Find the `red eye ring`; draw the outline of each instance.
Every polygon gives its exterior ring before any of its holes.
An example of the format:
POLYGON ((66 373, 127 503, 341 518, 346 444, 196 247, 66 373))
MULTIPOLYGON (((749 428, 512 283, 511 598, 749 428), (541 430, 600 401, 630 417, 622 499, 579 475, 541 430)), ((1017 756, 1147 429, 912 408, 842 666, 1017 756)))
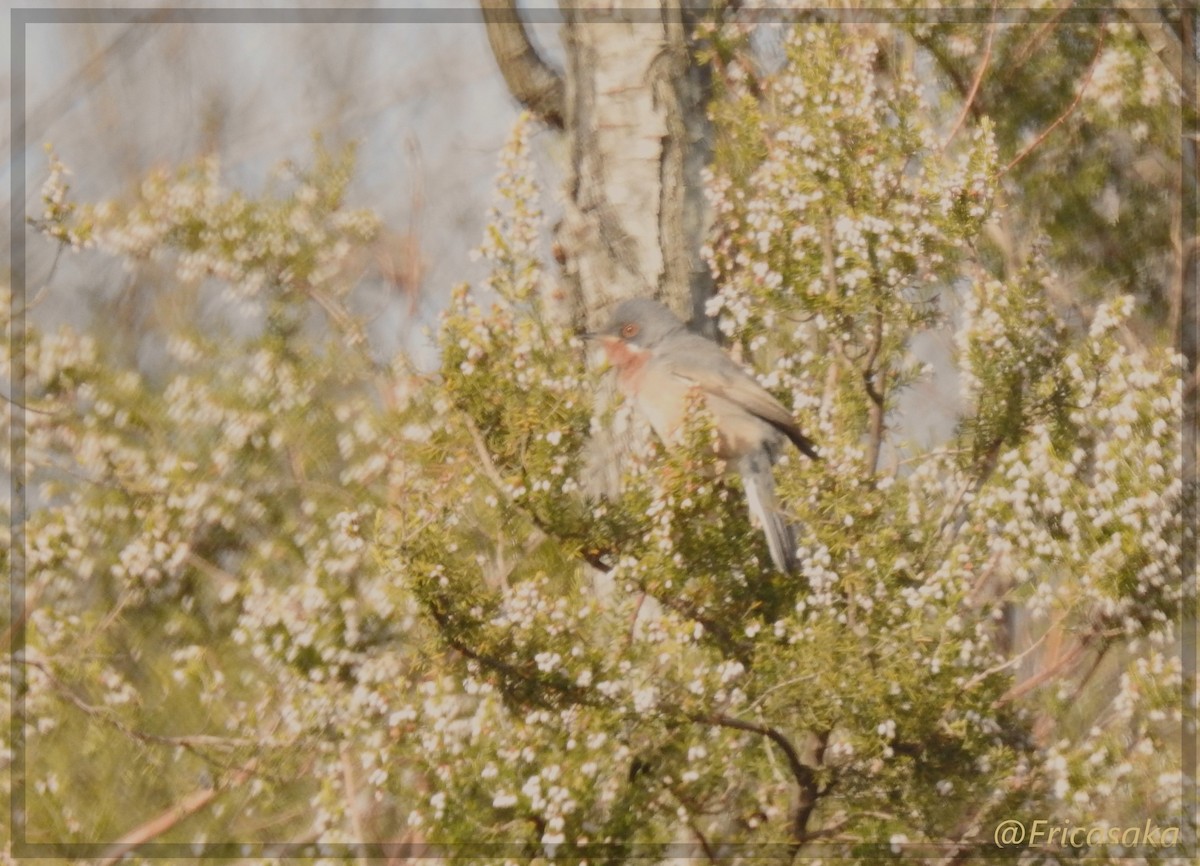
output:
POLYGON ((635 337, 638 333, 640 329, 638 324, 634 322, 630 322, 623 325, 620 332, 623 338, 628 339, 635 337))

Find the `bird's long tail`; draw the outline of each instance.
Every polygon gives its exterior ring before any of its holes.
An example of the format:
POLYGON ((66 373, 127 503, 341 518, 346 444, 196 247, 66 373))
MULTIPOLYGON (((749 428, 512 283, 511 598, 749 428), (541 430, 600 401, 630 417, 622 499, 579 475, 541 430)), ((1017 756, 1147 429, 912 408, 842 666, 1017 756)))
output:
POLYGON ((784 573, 792 573, 796 567, 796 542, 794 529, 786 519, 777 500, 769 456, 763 449, 739 458, 738 469, 742 479, 750 512, 756 519, 764 531, 772 560, 777 568, 784 573))

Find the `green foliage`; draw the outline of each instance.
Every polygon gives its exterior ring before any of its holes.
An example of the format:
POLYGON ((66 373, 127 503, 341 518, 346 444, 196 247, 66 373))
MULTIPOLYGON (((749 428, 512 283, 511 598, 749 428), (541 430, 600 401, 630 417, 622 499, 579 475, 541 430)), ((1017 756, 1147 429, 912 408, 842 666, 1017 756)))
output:
POLYGON ((1066 348, 1066 329, 1050 309, 1039 272, 1032 267, 1009 283, 986 279, 977 281, 966 305, 967 326, 959 331, 959 347, 963 368, 963 389, 973 399, 973 410, 966 416, 963 433, 969 444, 968 454, 976 461, 991 460, 1003 446, 1019 444, 1034 423, 1043 422, 1058 433, 1055 438, 1062 443, 1075 440, 1079 431, 1068 429, 1069 386, 1068 373, 1063 364, 1066 348))
MULTIPOLYGON (((1074 278, 1074 291, 1094 301, 1112 298, 1114 291, 1134 295, 1151 324, 1166 324, 1170 310, 1172 209, 1177 199, 1181 113, 1191 110, 1180 100, 1180 89, 1133 22, 1115 14, 1103 23, 1020 21, 997 28, 992 37, 991 61, 973 101, 974 111, 994 120, 997 145, 1012 159, 1025 154, 1006 174, 1011 187, 1009 222, 1048 242, 1046 250, 1054 269, 1074 278), (1025 152, 1043 134, 1041 145, 1025 152)), ((969 91, 979 63, 984 27, 948 24, 914 26, 911 31, 950 83, 951 93, 959 99, 969 91)))

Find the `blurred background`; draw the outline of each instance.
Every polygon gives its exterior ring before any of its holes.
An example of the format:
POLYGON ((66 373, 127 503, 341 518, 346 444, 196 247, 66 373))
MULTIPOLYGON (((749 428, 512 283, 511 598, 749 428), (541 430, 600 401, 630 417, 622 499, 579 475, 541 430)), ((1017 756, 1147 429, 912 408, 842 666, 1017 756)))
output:
MULTIPOLYGON (((353 302, 368 319, 372 353, 383 364, 400 351, 425 370, 437 362, 427 333, 453 284, 480 279, 484 268, 472 255, 486 223, 498 153, 519 110, 501 78, 472 3, 454 12, 424 0, 370 23, 320 23, 168 23, 152 9, 126 4, 137 11, 128 23, 87 22, 66 3, 36 4, 42 10, 61 10, 55 23, 28 24, 25 43, 26 109, 25 214, 40 215, 40 189, 48 173, 46 145, 71 169, 72 198, 86 203, 125 198, 149 170, 186 165, 204 156, 218 154, 225 186, 256 193, 283 162, 310 163, 315 135, 332 149, 356 141, 358 157, 347 204, 377 211, 384 227, 354 291, 353 302)), ((27 286, 32 324, 51 332, 64 322, 87 330, 99 324, 145 375, 160 367, 164 343, 153 312, 171 306, 171 281, 146 266, 126 274, 119 259, 95 251, 63 256, 57 244, 27 227, 27 286)), ((951 435, 959 407, 948 333, 920 337, 913 349, 937 373, 905 394, 901 415, 912 423, 908 434, 928 445, 951 435)), ((564 137, 539 125, 533 149, 548 216, 554 221, 567 156, 564 137)), ((557 4, 551 0, 519 3, 528 30, 545 58, 562 68, 557 4)), ((765 27, 758 33, 757 48, 767 67, 778 62, 777 28, 765 27)), ((262 10, 322 8, 319 3, 266 3, 262 10)), ((4 15, 3 51, 12 52, 10 16, 4 15)), ((4 164, 5 202, 11 202, 10 167, 4 164)), ((219 8, 221 3, 187 3, 184 8, 219 8)), ((363 4, 382 13, 398 4, 363 4)), ((0 214, 7 230, 11 206, 0 214)), ((11 106, 11 81, 4 96, 11 106)))
MULTIPOLYGON (((27 215, 38 216, 40 188, 47 175, 47 143, 71 170, 73 196, 92 202, 124 197, 149 170, 182 165, 217 153, 226 185, 255 192, 282 162, 309 163, 316 134, 333 150, 349 141, 358 142, 358 162, 347 204, 378 211, 385 227, 357 294, 376 304, 370 341, 382 358, 403 348, 430 361, 422 333, 451 284, 477 277, 482 270, 468 253, 480 240, 499 150, 518 111, 496 69, 482 25, 462 13, 440 12, 437 3, 415 2, 390 22, 322 24, 290 23, 167 23, 141 3, 131 22, 81 22, 77 4, 34 4, 36 8, 61 11, 58 22, 28 24, 25 43, 26 150, 24 207, 27 215)), ((27 233, 27 282, 31 299, 53 278, 31 314, 37 325, 53 329, 60 321, 83 327, 105 317, 117 328, 145 315, 146 273, 121 277, 121 263, 97 252, 56 258, 56 245, 30 229, 27 233)), ((5 112, 12 108, 10 4, 6 4, 2 33, 5 112)), ((557 57, 557 26, 549 23, 530 26, 549 57, 557 57)), ((4 228, 11 218, 12 179, 7 161, 3 166, 4 228)), ((319 8, 322 4, 267 3, 261 10, 319 8)), ((524 4, 549 18, 553 4, 524 4)), ((170 4, 203 10, 227 3, 170 4)), ((388 4, 363 4, 384 11, 388 4)))

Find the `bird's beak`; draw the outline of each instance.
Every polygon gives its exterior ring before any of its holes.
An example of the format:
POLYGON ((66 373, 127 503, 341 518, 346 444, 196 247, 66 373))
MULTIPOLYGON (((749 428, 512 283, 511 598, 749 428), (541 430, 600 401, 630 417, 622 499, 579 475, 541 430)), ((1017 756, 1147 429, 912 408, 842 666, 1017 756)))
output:
POLYGON ((588 331, 581 334, 582 339, 586 341, 595 341, 605 336, 599 332, 588 331))

